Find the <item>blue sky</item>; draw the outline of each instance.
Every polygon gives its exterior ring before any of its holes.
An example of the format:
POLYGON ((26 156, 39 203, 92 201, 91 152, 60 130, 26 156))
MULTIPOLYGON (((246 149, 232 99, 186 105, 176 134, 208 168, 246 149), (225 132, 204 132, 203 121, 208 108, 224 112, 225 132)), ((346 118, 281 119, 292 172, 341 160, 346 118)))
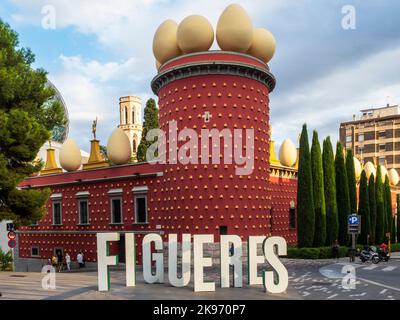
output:
MULTIPOLYGON (((382 106, 388 102, 395 104, 400 103, 400 21, 398 17, 400 2, 396 0, 267 0, 238 0, 252 18, 255 26, 269 29, 277 38, 277 53, 269 65, 277 80, 277 87, 270 97, 271 119, 274 139, 279 143, 287 137, 297 143, 297 137, 303 123, 307 123, 310 130, 317 129, 321 137, 329 135, 336 141, 340 122, 349 119, 362 108, 382 106), (342 8, 346 5, 353 5, 356 13, 356 30, 346 30, 342 28, 342 8)), ((70 116, 70 137, 75 139, 82 148, 88 150, 92 118, 99 117, 98 134, 104 145, 114 127, 118 125, 118 97, 125 95, 140 95, 144 101, 151 96, 150 81, 156 72, 151 48, 154 31, 163 20, 170 18, 178 22, 188 15, 199 14, 206 16, 215 27, 219 16, 225 7, 232 2, 224 0, 204 0, 196 2, 180 0, 171 1, 165 0, 2 0, 0 6, 0 18, 7 22, 19 33, 21 45, 32 49, 36 56, 35 67, 42 67, 48 71, 50 80, 57 86, 66 101, 70 116), (56 29, 46 29, 42 28, 42 8, 47 5, 52 5, 56 14, 56 29)))

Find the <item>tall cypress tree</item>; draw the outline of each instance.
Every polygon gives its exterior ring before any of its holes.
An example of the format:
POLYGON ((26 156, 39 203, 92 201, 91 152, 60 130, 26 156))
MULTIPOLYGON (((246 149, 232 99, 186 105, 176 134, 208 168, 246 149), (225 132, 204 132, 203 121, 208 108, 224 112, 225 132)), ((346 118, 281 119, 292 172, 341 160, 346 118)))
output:
POLYGON ((140 143, 138 147, 137 156, 137 160, 140 162, 146 161, 146 157, 147 149, 156 141, 156 137, 153 141, 147 141, 146 137, 148 132, 152 129, 156 129, 159 128, 158 107, 157 109, 156 103, 154 99, 150 98, 146 103, 146 106, 144 110, 144 117, 143 130, 141 139, 140 143))
POLYGON ((375 186, 377 214, 376 215, 376 220, 375 239, 375 243, 379 244, 383 242, 384 240, 384 221, 385 217, 384 204, 385 200, 383 183, 382 181, 381 168, 382 167, 378 166, 375 186))
POLYGON ((338 221, 338 212, 336 196, 336 188, 335 173, 334 158, 332 146, 329 135, 323 142, 323 156, 322 154, 323 162, 324 186, 326 213, 326 245, 330 246, 334 240, 338 239, 339 222, 338 221))
POLYGON ((335 161, 336 189, 338 210, 339 224, 339 241, 341 245, 348 245, 347 222, 347 217, 351 212, 348 185, 347 177, 346 168, 344 160, 343 149, 342 144, 338 140, 336 151, 335 161))
POLYGON ((315 214, 315 223, 314 246, 319 247, 324 246, 326 239, 326 218, 325 199, 324 190, 323 171, 321 150, 317 132, 314 129, 313 134, 311 152, 312 181, 313 183, 313 194, 315 214))
POLYGON ((369 201, 368 186, 367 177, 365 172, 363 169, 360 180, 359 193, 359 198, 358 213, 361 217, 361 234, 358 239, 360 244, 368 244, 368 238, 370 227, 370 218, 369 201))
POLYGON ((353 153, 351 149, 348 149, 346 155, 346 169, 349 193, 350 207, 351 213, 356 213, 357 211, 357 197, 355 171, 354 164, 353 153))
POLYGON ((376 224, 376 209, 377 211, 376 205, 375 178, 373 174, 371 174, 369 178, 368 190, 369 196, 369 200, 370 220, 370 227, 369 231, 370 239, 370 243, 368 244, 375 244, 376 224))
POLYGON ((311 166, 310 152, 306 125, 304 123, 300 139, 299 161, 298 178, 297 200, 298 226, 298 247, 312 247, 314 239, 315 217, 313 195, 313 190, 311 166))
POLYGON ((397 231, 397 242, 399 242, 400 244, 400 194, 398 194, 397 197, 397 229, 396 227, 397 231))
POLYGON ((392 231, 392 219, 393 217, 392 210, 391 191, 390 184, 388 176, 386 176, 384 185, 385 191, 385 234, 387 233, 391 233, 392 231))

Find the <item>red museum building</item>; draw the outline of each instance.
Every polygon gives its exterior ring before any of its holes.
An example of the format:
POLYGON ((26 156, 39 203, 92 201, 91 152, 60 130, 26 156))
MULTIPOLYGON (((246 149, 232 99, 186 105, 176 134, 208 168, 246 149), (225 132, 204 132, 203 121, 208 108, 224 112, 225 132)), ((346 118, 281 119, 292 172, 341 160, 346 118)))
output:
MULTIPOLYGON (((135 232, 137 236, 137 256, 139 262, 141 255, 141 238, 148 233, 161 233, 166 241, 168 233, 214 234, 214 241, 219 242, 219 234, 238 234, 244 242, 249 235, 283 236, 290 245, 296 243, 296 212, 297 168, 282 166, 275 158, 270 134, 269 95, 275 87, 275 79, 266 64, 249 55, 222 51, 209 51, 180 56, 165 63, 151 83, 153 91, 158 97, 160 129, 168 131, 169 122, 176 121, 178 129, 191 128, 198 134, 198 149, 202 148, 201 140, 202 129, 233 130, 241 129, 245 136, 248 128, 254 130, 253 160, 254 164, 251 174, 237 174, 238 163, 224 164, 224 143, 219 146, 221 152, 219 164, 213 164, 211 160, 206 165, 203 160, 195 161, 183 164, 176 158, 166 163, 138 163, 103 167, 29 177, 21 184, 20 188, 51 188, 52 194, 46 206, 47 213, 37 224, 18 229, 18 258, 27 263, 47 259, 57 250, 69 253, 74 261, 78 252, 82 250, 88 262, 96 262, 96 232, 135 232)), ((168 156, 185 143, 169 137, 165 149, 168 156)), ((115 243, 113 248, 123 256, 123 246, 115 243)), ((243 142, 241 146, 244 155, 248 146, 243 142)), ((234 143, 233 150, 241 147, 234 143)))

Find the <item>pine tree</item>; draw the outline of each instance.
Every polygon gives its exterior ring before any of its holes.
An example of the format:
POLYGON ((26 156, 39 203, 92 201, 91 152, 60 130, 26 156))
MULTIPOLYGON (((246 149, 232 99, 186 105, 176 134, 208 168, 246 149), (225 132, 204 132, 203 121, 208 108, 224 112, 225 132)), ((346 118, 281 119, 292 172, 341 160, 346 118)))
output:
POLYGON ((353 154, 351 149, 348 149, 346 155, 346 169, 347 177, 349 188, 349 193, 350 207, 351 213, 356 213, 357 211, 357 196, 355 172, 353 154))
POLYGON ((338 221, 338 212, 336 196, 336 188, 335 173, 334 158, 332 146, 329 136, 323 141, 323 156, 322 154, 323 162, 324 186, 325 199, 326 213, 326 245, 331 246, 334 240, 338 239, 339 222, 338 221))
POLYGON ((369 244, 375 244, 376 224, 376 214, 377 210, 376 205, 375 178, 373 174, 371 174, 369 179, 368 188, 369 199, 370 219, 370 223, 369 236, 370 234, 369 244))
MULTIPOLYGON (((137 158, 138 162, 142 162, 146 161, 146 156, 147 150, 156 140, 156 138, 148 142, 146 139, 147 134, 150 130, 159 128, 158 108, 156 107, 156 103, 154 99, 150 98, 146 103, 146 106, 144 110, 144 117, 143 130, 141 140, 139 146, 138 145, 137 158)), ((155 157, 159 154, 156 152, 155 157)))
POLYGON ((298 176, 297 205, 298 221, 298 247, 312 247, 314 239, 315 217, 313 194, 313 190, 311 166, 310 152, 306 125, 304 123, 300 139, 299 163, 298 176))
POLYGON ((351 212, 348 185, 347 177, 346 168, 344 160, 343 149, 342 144, 338 141, 336 150, 335 163, 336 188, 337 200, 339 223, 339 243, 342 245, 348 245, 347 221, 348 216, 351 212))
POLYGON ((312 179, 313 183, 313 195, 315 214, 315 226, 314 243, 314 247, 319 247, 324 246, 326 239, 326 216, 325 201, 324 188, 323 171, 321 150, 317 132, 314 129, 313 134, 311 152, 312 179))
POLYGON ((386 176, 385 181, 384 187, 385 191, 385 234, 387 233, 391 233, 392 231, 392 219, 393 217, 392 210, 391 191, 390 184, 388 176, 386 176))
POLYGON ((386 219, 385 215, 384 206, 385 200, 383 183, 382 182, 381 168, 382 167, 378 166, 375 186, 377 214, 376 215, 375 243, 379 244, 383 242, 384 240, 384 219, 386 219))
POLYGON ((41 219, 45 211, 44 206, 50 193, 49 189, 26 189, 20 190, 15 187, 27 176, 42 169, 43 163, 34 161, 41 146, 50 138, 52 129, 65 124, 64 110, 56 97, 55 89, 48 83, 45 70, 35 69, 31 65, 35 62, 34 54, 28 49, 20 47, 17 33, 12 30, 9 25, 0 20, 0 154, 0 220, 5 219, 13 220, 16 225, 26 225, 41 219))
POLYGON ((360 244, 368 244, 368 238, 370 227, 370 220, 369 199, 368 188, 367 177, 365 172, 363 169, 360 180, 359 193, 359 198, 358 213, 361 217, 361 234, 358 239, 360 244))

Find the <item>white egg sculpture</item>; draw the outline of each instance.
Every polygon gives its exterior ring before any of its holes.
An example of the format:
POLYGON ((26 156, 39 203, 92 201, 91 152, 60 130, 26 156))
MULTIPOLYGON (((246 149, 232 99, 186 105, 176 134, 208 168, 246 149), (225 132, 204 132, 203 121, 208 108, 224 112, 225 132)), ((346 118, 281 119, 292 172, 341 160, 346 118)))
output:
POLYGON ((223 12, 218 20, 216 32, 216 38, 219 46, 222 50, 246 53, 249 49, 252 43, 253 37, 253 25, 251 19, 243 8, 237 4, 230 4, 223 12))
POLYGON ((385 183, 386 176, 388 176, 388 172, 385 166, 381 165, 381 175, 382 183, 385 183))
POLYGON ((158 72, 162 64, 158 61, 156 59, 155 64, 157 70, 158 72))
POLYGON ((253 32, 253 38, 251 46, 247 53, 261 60, 267 64, 272 58, 275 52, 276 48, 276 40, 271 32, 263 28, 256 28, 253 32))
POLYGON ((354 167, 355 172, 355 176, 356 180, 359 180, 361 175, 362 169, 360 161, 355 157, 353 157, 354 167))
POLYGON ((376 177, 376 173, 375 168, 372 162, 368 162, 364 165, 364 169, 366 173, 368 179, 370 178, 371 174, 375 176, 373 177, 376 177))
POLYGON ((181 51, 178 46, 177 41, 177 31, 178 25, 175 21, 171 20, 166 20, 159 26, 155 33, 153 40, 153 52, 156 59, 158 61, 162 64, 173 58, 177 57, 181 55, 181 51))
POLYGON ((279 159, 280 163, 284 166, 291 167, 295 165, 297 158, 297 150, 295 146, 291 140, 287 139, 282 142, 282 143, 279 150, 279 159))
POLYGON ((195 52, 206 51, 212 46, 214 39, 214 32, 213 28, 211 24, 205 17, 198 15, 192 15, 185 18, 179 25, 177 31, 177 42, 180 49, 184 54, 195 52))
POLYGON ((67 171, 75 171, 79 169, 82 163, 82 158, 79 146, 76 143, 73 139, 67 139, 63 144, 61 147, 59 154, 59 161, 62 168, 67 171))
POLYGON ((128 137, 125 133, 121 128, 116 128, 109 137, 107 145, 107 156, 110 161, 116 165, 120 165, 128 163, 131 157, 131 145, 128 137))
POLYGON ((396 169, 393 168, 389 170, 388 174, 390 183, 394 186, 396 186, 399 182, 399 175, 396 169))

